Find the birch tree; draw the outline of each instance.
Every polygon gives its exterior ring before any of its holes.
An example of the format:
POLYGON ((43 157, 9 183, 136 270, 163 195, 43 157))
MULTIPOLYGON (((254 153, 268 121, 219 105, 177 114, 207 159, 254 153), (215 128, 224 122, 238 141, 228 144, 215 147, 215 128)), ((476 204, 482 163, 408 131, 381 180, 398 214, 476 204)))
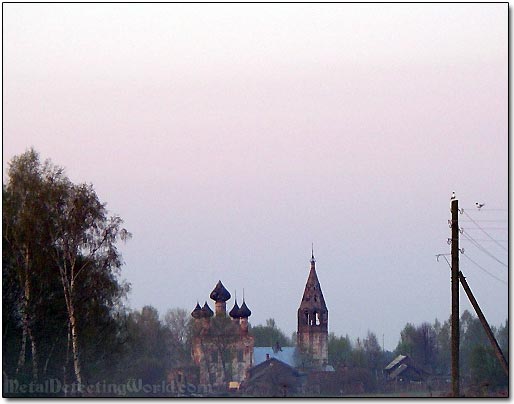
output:
POLYGON ((73 364, 76 379, 79 386, 83 384, 79 345, 79 333, 76 307, 77 279, 82 272, 98 267, 107 272, 117 272, 122 264, 121 258, 116 246, 118 240, 124 241, 131 236, 122 226, 123 222, 119 216, 107 216, 106 205, 100 202, 92 186, 87 184, 75 185, 67 182, 67 186, 61 188, 63 192, 58 195, 58 202, 55 206, 56 211, 53 216, 56 223, 52 228, 52 240, 54 240, 52 256, 58 269, 63 289, 70 329, 73 364))
MULTIPOLYGON (((13 159, 10 164, 7 183, 3 188, 3 238, 9 249, 9 257, 4 257, 4 261, 8 260, 16 270, 20 298, 18 308, 22 331, 18 363, 16 374, 24 366, 28 341, 30 345, 34 380, 38 377, 38 360, 37 343, 31 327, 32 308, 34 299, 33 286, 41 269, 35 262, 34 256, 44 256, 44 262, 49 263, 60 283, 64 294, 64 302, 69 331, 74 374, 79 387, 84 383, 80 353, 80 300, 86 294, 83 290, 93 283, 84 280, 97 278, 100 271, 112 288, 120 289, 115 279, 123 262, 116 246, 118 241, 127 239, 131 236, 123 227, 123 220, 118 216, 109 216, 105 204, 101 203, 92 186, 88 184, 75 185, 65 176, 62 168, 55 166, 48 160, 42 164, 37 153, 31 149, 25 153, 13 159)), ((121 294, 110 291, 106 294, 113 296, 121 294)))

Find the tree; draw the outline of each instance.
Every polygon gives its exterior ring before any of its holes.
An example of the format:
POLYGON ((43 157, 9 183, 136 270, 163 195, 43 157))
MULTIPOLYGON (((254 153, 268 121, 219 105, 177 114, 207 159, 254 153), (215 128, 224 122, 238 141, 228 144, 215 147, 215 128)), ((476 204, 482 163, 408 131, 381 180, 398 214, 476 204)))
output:
POLYGON ((166 371, 169 367, 172 358, 168 342, 171 337, 171 331, 160 321, 158 312, 153 306, 145 306, 139 311, 129 312, 126 318, 125 344, 125 351, 119 372, 124 375, 124 379, 139 379, 145 384, 152 384, 160 382, 166 378, 166 371))
POLYGON ((510 356, 508 354, 509 350, 509 329, 508 318, 505 322, 505 325, 501 325, 498 329, 496 336, 496 338, 504 356, 507 358, 510 356))
MULTIPOLYGON (((460 347, 461 354, 460 361, 463 377, 471 383, 476 385, 482 382, 484 382, 491 386, 504 386, 508 384, 508 380, 501 367, 483 327, 478 317, 465 310, 461 316, 461 334, 460 347)), ((501 336, 498 341, 500 347, 508 345, 508 333, 502 326, 497 332, 494 327, 490 328, 496 336, 501 336)))
POLYGON ((375 376, 377 376, 379 368, 383 365, 382 354, 382 349, 375 334, 368 330, 367 336, 363 341, 363 345, 367 363, 368 367, 374 372, 375 376))
POLYGON ((451 323, 450 319, 447 320, 442 324, 436 319, 434 323, 434 331, 436 335, 436 347, 437 355, 435 369, 435 373, 441 375, 450 375, 451 357, 451 323))
POLYGON ((103 326, 100 321, 113 319, 112 310, 128 290, 128 286, 117 282, 122 261, 115 242, 127 239, 130 235, 122 226, 122 220, 117 216, 108 217, 105 205, 100 202, 91 184, 74 185, 65 175, 62 168, 53 165, 49 159, 41 164, 38 153, 31 149, 25 153, 12 159, 8 172, 8 181, 3 187, 3 245, 7 247, 3 254, 4 271, 3 278, 16 285, 17 298, 9 295, 3 302, 9 304, 9 319, 20 319, 21 336, 20 351, 16 373, 23 367, 26 356, 26 340, 30 341, 33 379, 37 379, 40 367, 46 372, 52 357, 60 355, 56 346, 69 346, 60 340, 62 328, 71 346, 74 371, 74 376, 80 386, 83 382, 81 362, 79 352, 86 341, 81 341, 80 330, 92 327, 87 320, 97 319, 95 326, 103 326), (43 342, 45 361, 40 364, 38 342, 43 342), (58 327, 55 334, 50 326, 58 327), (44 314, 51 314, 47 319, 44 314), (48 341, 49 334, 53 341, 48 341))
POLYGON ((422 367, 426 370, 432 369, 436 366, 437 346, 437 337, 433 327, 427 321, 418 326, 408 323, 401 332, 400 340, 396 349, 396 354, 409 355, 417 365, 422 367))
POLYGON ((186 310, 179 308, 175 308, 167 311, 164 318, 165 325, 170 332, 169 348, 173 353, 173 358, 176 365, 185 365, 190 364, 191 360, 192 331, 192 323, 190 314, 186 310))
POLYGON ((348 367, 351 363, 352 357, 352 345, 349 337, 347 334, 345 337, 341 336, 337 337, 334 333, 330 332, 328 336, 328 355, 329 363, 335 368, 346 365, 348 367))
POLYGON ((416 331, 415 327, 411 323, 407 323, 403 329, 400 334, 400 340, 395 351, 397 355, 401 354, 405 355, 414 356, 416 340, 416 331))
POLYGON ((70 183, 67 179, 63 178, 56 196, 53 215, 54 221, 51 232, 54 247, 52 253, 52 257, 58 268, 63 288, 70 329, 72 351, 75 374, 79 387, 82 383, 82 375, 79 351, 79 330, 77 326, 77 314, 75 301, 77 292, 77 280, 82 271, 90 271, 96 267, 108 272, 118 271, 122 264, 121 258, 116 247, 116 242, 120 239, 124 241, 131 235, 122 226, 123 220, 118 216, 107 217, 105 205, 100 202, 91 185, 82 184, 77 186, 70 183))
POLYGON ((430 323, 424 322, 419 326, 417 330, 418 336, 418 343, 420 344, 419 351, 420 349, 421 364, 426 368, 432 368, 435 366, 436 352, 437 348, 436 335, 434 329, 430 323))
POLYGON ((278 345, 279 347, 288 346, 293 346, 292 341, 286 336, 282 330, 277 327, 274 318, 266 319, 266 325, 258 325, 251 328, 251 333, 255 339, 255 346, 270 346, 274 347, 278 345))
POLYGON ((25 364, 26 356, 26 343, 28 337, 31 346, 33 379, 38 380, 38 361, 37 346, 32 327, 33 323, 32 314, 34 298, 33 287, 37 272, 35 264, 42 251, 46 250, 50 242, 46 224, 49 220, 49 212, 42 203, 48 195, 49 190, 47 183, 60 174, 49 162, 40 163, 38 154, 32 149, 25 153, 12 159, 9 165, 7 184, 3 186, 3 240, 6 245, 8 257, 3 260, 16 274, 19 296, 17 308, 21 316, 22 333, 19 357, 15 373, 18 374, 25 364))

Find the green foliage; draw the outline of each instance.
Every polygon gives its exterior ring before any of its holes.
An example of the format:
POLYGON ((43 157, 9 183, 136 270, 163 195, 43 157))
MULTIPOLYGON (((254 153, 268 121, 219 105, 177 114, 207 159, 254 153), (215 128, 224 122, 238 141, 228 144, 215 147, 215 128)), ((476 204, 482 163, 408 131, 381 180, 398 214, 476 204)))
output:
POLYGON ((426 322, 418 326, 408 323, 401 332, 400 340, 396 349, 396 354, 401 354, 410 356, 418 366, 431 373, 433 373, 436 366, 437 354, 437 336, 433 326, 426 322))
POLYGON ((164 318, 164 323, 169 332, 168 348, 172 353, 172 362, 174 366, 189 365, 191 364, 191 354, 193 330, 193 322, 190 315, 186 310, 179 308, 175 308, 167 311, 164 318))
POLYGON ((291 339, 285 335, 283 331, 277 327, 274 319, 271 318, 266 320, 266 325, 259 325, 250 327, 250 333, 254 336, 255 340, 255 346, 259 347, 270 346, 276 346, 277 342, 281 347, 288 346, 293 346, 291 339))
POLYGON ((3 184, 3 277, 4 375, 30 381, 38 379, 57 378, 64 382, 74 382, 74 376, 69 334, 71 313, 75 321, 77 361, 82 362, 83 383, 93 383, 109 373, 105 370, 115 362, 114 356, 119 352, 117 340, 118 326, 116 314, 129 287, 119 280, 119 271, 122 261, 115 244, 118 238, 128 235, 120 226, 122 220, 118 217, 108 218, 104 205, 100 203, 91 185, 75 185, 65 176, 62 168, 53 165, 49 160, 41 164, 38 153, 31 149, 25 153, 12 159, 9 165, 7 183, 3 184), (62 272, 63 266, 67 269, 76 268, 75 272, 62 272))
POLYGON ((329 364, 336 368, 346 365, 350 365, 352 362, 352 345, 350 339, 347 334, 345 337, 341 336, 337 337, 333 332, 328 335, 328 354, 329 364))
POLYGON ((143 383, 159 383, 166 379, 166 372, 169 368, 172 357, 172 353, 167 342, 172 339, 170 330, 160 321, 158 311, 151 306, 144 306, 141 311, 134 311, 125 315, 124 350, 122 359, 118 368, 118 374, 122 381, 133 379, 137 380, 141 379, 143 383))
MULTIPOLYGON (((462 314, 460 320, 460 374, 464 385, 479 385, 486 382, 490 386, 498 387, 507 385, 507 379, 496 357, 481 323, 479 319, 466 309, 462 314)), ((450 318, 442 324, 436 319, 434 324, 424 323, 418 326, 407 323, 401 333, 400 340, 394 354, 410 355, 415 364, 435 375, 449 376, 451 369, 451 335, 450 318)), ((505 357, 508 357, 508 324, 506 320, 505 326, 500 326, 497 331, 492 327, 505 357)))

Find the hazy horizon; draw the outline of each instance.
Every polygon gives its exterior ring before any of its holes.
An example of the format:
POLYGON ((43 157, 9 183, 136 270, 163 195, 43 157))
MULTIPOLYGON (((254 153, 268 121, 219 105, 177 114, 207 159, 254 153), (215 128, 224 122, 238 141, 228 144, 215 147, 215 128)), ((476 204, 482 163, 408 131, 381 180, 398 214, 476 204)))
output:
MULTIPOLYGON (((271 317, 289 337, 296 328, 296 315, 309 271, 312 242, 317 272, 329 312, 329 332, 363 338, 370 329, 390 351, 395 348, 405 324, 448 320, 450 313, 450 271, 444 259, 436 260, 436 254, 449 253, 450 194, 455 191, 462 209, 461 268, 490 324, 498 327, 508 316, 508 4, 62 4, 3 4, 3 181, 9 159, 33 146, 42 156, 65 168, 72 182, 91 182, 109 210, 121 216, 133 238, 120 248, 125 262, 121 276, 133 285, 128 302, 133 310, 152 304, 162 316, 168 308, 180 307, 189 310, 206 300, 219 279, 233 295, 240 301, 244 290, 253 326, 271 317), (479 212, 474 202, 486 203, 479 212)), ((473 310, 461 288, 461 310, 473 310)))

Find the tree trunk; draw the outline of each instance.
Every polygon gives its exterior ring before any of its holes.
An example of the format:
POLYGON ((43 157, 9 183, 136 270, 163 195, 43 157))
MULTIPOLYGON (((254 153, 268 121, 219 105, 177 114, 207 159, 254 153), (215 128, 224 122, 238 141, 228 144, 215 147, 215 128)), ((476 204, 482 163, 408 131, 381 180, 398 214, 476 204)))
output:
POLYGON ((20 353, 16 373, 17 375, 25 365, 26 355, 26 349, 27 335, 31 341, 32 360, 33 381, 37 381, 38 377, 38 365, 36 343, 30 324, 29 309, 31 295, 30 274, 30 260, 29 249, 25 246, 24 273, 24 280, 22 316, 22 326, 23 330, 22 335, 22 339, 20 353))
POLYGON ((82 378, 79 354, 78 334, 73 297, 74 284, 73 271, 71 271, 71 282, 68 281, 66 267, 61 268, 61 278, 63 286, 65 299, 67 310, 70 329, 73 361, 76 380, 78 384, 79 394, 81 394, 82 386, 82 378))
POLYGON ((32 364, 33 376, 33 380, 36 381, 38 380, 38 359, 37 355, 36 342, 33 335, 31 327, 29 326, 28 328, 28 332, 29 338, 31 342, 32 364))
POLYGON ((79 391, 81 390, 82 380, 81 368, 80 363, 79 356, 78 337, 76 320, 74 310, 73 302, 70 301, 70 309, 71 309, 69 314, 71 331, 72 339, 72 349, 74 368, 77 381, 79 387, 79 391))
MULTIPOLYGON (((63 368, 63 382, 66 386, 67 382, 67 376, 69 360, 69 356, 71 339, 71 332, 69 322, 68 323, 66 350, 66 355, 65 362, 63 368)), ((65 389, 64 394, 65 397, 67 397, 67 389, 65 389)))
POLYGON ((16 376, 20 371, 20 370, 24 365, 25 364, 26 348, 27 330, 26 323, 26 315, 24 312, 22 321, 23 325, 23 328, 21 344, 20 352, 17 366, 16 371, 16 376))
POLYGON ((54 341, 52 345, 49 353, 44 365, 43 370, 43 376, 45 376, 46 375, 49 362, 54 350, 57 341, 58 340, 54 341))

